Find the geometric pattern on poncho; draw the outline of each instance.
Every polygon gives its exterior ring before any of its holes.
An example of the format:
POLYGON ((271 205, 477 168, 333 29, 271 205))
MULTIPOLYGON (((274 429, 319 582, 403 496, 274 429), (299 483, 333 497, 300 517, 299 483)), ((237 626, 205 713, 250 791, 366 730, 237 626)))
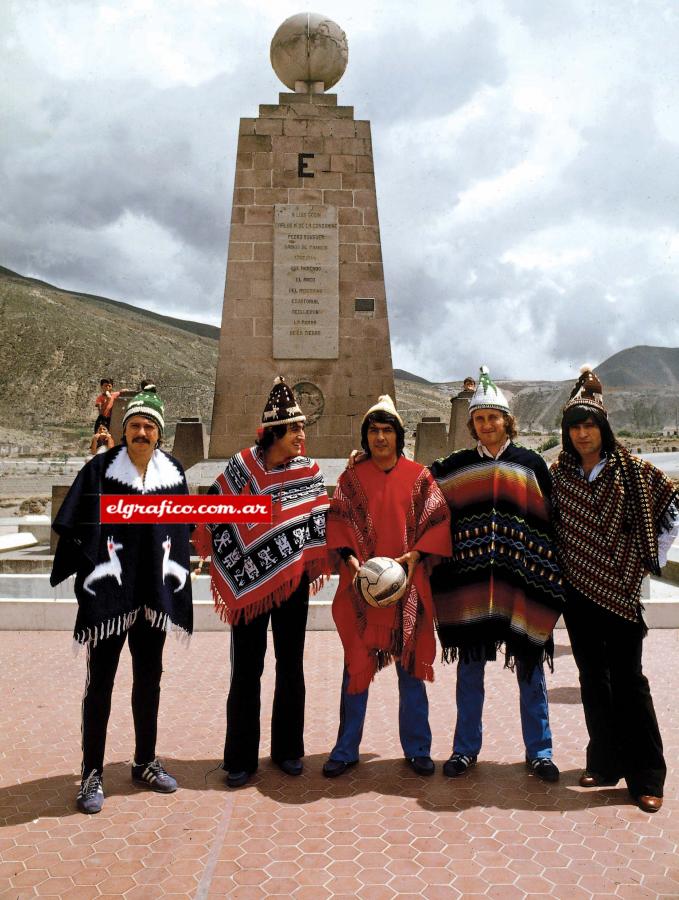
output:
POLYGON ((509 666, 517 659, 531 667, 544 658, 550 661, 552 646, 551 633, 564 605, 564 592, 550 519, 549 493, 551 486, 549 473, 543 460, 535 453, 510 442, 499 458, 481 457, 476 449, 459 451, 433 464, 431 470, 450 505, 453 557, 434 570, 432 580, 439 636, 446 659, 454 659, 460 651, 464 657, 493 659, 498 648, 503 645, 509 666))
POLYGON ((645 571, 652 562, 644 560, 641 550, 642 543, 655 545, 655 557, 657 566, 657 534, 668 524, 665 520, 678 491, 661 471, 647 462, 631 455, 623 448, 617 448, 597 477, 590 483, 582 474, 579 462, 570 454, 564 451, 552 467, 555 530, 561 568, 566 581, 592 601, 627 620, 636 622, 641 620, 640 590, 645 571), (636 502, 625 482, 639 485, 637 492, 643 496, 636 502), (623 462, 632 472, 635 481, 624 475, 623 462))
POLYGON ((326 569, 326 514, 329 503, 322 475, 314 462, 306 457, 295 457, 284 466, 284 479, 277 480, 276 469, 266 472, 260 449, 252 448, 236 454, 228 460, 224 472, 220 474, 210 489, 210 494, 270 496, 277 521, 269 525, 221 523, 207 526, 212 536, 212 591, 218 613, 233 624, 242 615, 248 621, 287 598, 296 576, 283 580, 283 576, 306 570, 312 584, 326 569))

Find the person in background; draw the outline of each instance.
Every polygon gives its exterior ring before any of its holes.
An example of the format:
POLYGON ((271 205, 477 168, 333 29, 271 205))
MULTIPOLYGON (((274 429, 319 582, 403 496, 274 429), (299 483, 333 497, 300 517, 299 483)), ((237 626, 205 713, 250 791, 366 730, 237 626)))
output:
POLYGON ((110 449, 114 446, 114 441, 112 436, 105 425, 101 424, 94 435, 90 444, 90 454, 95 455, 103 453, 110 449))

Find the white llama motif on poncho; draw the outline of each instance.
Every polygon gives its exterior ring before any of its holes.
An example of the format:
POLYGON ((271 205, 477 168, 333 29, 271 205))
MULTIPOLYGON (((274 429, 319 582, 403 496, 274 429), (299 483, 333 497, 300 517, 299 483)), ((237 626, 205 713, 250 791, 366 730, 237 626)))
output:
POLYGON ((164 555, 162 565, 162 578, 164 583, 167 576, 177 578, 178 584, 174 591, 176 593, 184 587, 189 571, 170 558, 171 540, 168 534, 162 545, 164 551, 164 555))
POLYGON ((121 564, 116 551, 123 550, 123 544, 115 543, 113 537, 108 537, 107 542, 107 548, 109 555, 109 561, 98 564, 86 578, 83 583, 83 588, 95 597, 96 592, 90 588, 90 585, 99 580, 109 576, 115 578, 119 586, 122 586, 121 573, 122 571, 121 564))

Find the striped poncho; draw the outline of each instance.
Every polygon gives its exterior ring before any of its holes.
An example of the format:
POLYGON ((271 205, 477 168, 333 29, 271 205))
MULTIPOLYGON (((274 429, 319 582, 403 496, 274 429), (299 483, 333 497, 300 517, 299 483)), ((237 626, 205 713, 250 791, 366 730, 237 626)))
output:
POLYGON ((223 620, 236 625, 242 618, 247 622, 287 600, 306 574, 314 591, 330 571, 326 546, 326 518, 329 502, 322 475, 317 464, 307 457, 299 456, 280 466, 267 470, 260 450, 257 446, 243 450, 230 458, 223 473, 214 482, 208 493, 231 495, 270 495, 272 500, 273 523, 256 525, 220 524, 197 527, 193 537, 194 546, 202 557, 211 556, 211 588, 216 610, 223 620))
POLYGON ((494 659, 498 648, 504 646, 508 666, 519 660, 527 673, 545 659, 551 664, 553 653, 552 632, 563 606, 564 592, 557 564, 550 518, 550 474, 539 454, 509 442, 497 459, 481 455, 478 449, 462 450, 434 463, 431 469, 448 502, 451 512, 453 557, 435 569, 432 578, 438 632, 445 658, 450 661, 460 655, 465 659, 494 659))

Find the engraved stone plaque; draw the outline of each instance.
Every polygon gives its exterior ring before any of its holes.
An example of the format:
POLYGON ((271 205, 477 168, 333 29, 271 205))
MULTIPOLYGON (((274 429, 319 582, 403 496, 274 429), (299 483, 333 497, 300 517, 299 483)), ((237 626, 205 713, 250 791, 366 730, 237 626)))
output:
POLYGON ((273 358, 278 359, 336 359, 339 354, 339 264, 337 208, 329 205, 293 204, 276 204, 274 214, 273 347, 273 358))

